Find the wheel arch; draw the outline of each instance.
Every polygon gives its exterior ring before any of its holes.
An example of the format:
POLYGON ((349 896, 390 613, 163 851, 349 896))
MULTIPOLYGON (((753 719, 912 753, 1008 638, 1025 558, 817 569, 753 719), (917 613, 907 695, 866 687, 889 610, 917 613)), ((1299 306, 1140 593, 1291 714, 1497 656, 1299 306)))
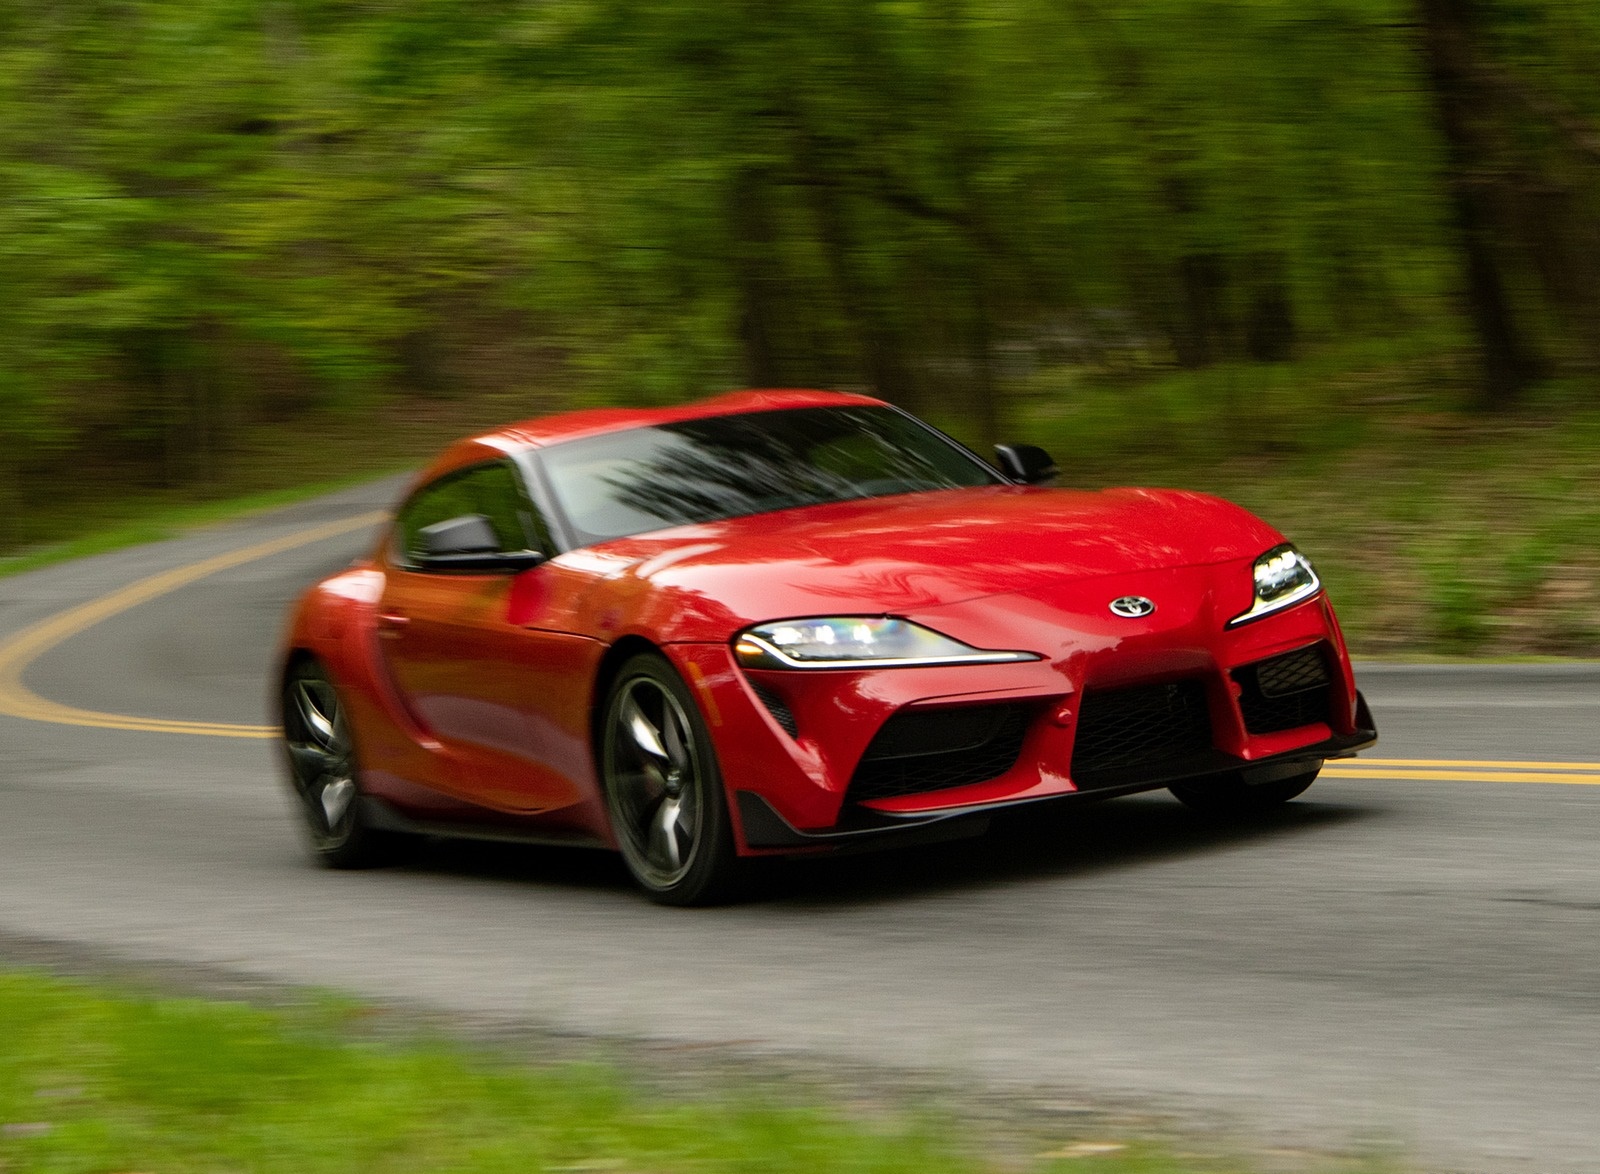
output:
POLYGON ((281 728, 283 723, 285 695, 292 676, 300 667, 308 663, 324 663, 315 650, 305 645, 296 644, 287 648, 282 655, 276 681, 276 687, 272 701, 272 711, 276 717, 281 728))
POLYGON ((322 662, 323 658, 316 650, 307 645, 297 644, 286 649, 281 659, 279 678, 280 685, 286 685, 292 673, 302 665, 308 662, 322 662))
POLYGON ((623 665, 635 656, 645 653, 654 653, 667 659, 660 645, 641 635, 628 635, 621 638, 607 649, 596 669, 589 709, 589 739, 597 783, 603 788, 600 739, 605 707, 613 685, 623 665))

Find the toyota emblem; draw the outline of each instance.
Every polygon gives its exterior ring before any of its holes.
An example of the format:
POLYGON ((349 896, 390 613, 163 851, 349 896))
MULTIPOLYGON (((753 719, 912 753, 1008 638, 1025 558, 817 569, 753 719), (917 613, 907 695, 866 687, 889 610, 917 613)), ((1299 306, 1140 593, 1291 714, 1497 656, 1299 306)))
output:
POLYGON ((1109 609, 1116 615, 1127 618, 1140 618, 1152 614, 1156 608, 1154 602, 1146 597, 1130 595, 1115 599, 1109 605, 1109 609))

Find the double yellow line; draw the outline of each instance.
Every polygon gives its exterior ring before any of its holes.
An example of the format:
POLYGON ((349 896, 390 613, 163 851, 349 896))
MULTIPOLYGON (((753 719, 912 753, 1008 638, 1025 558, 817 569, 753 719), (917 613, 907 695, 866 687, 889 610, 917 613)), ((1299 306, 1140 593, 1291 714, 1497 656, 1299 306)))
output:
POLYGON ((62 725, 190 735, 264 739, 277 736, 277 727, 155 718, 87 710, 54 702, 34 694, 22 681, 26 669, 45 653, 107 619, 194 582, 233 567, 375 525, 387 516, 377 511, 297 532, 141 579, 107 595, 72 608, 30 626, 0 642, 0 714, 62 725))
POLYGON ((1431 781, 1600 785, 1600 763, 1491 760, 1460 760, 1359 758, 1329 762, 1324 769, 1324 777, 1431 781))

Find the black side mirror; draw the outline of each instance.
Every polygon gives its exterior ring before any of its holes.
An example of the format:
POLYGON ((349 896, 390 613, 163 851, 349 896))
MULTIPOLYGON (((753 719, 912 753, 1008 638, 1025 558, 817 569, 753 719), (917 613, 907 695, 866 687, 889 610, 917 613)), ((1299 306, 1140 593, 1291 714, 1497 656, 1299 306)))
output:
POLYGON ((1051 457, 1044 449, 1030 445, 996 445, 997 463, 1001 471, 1011 480, 1018 483, 1034 485, 1048 483, 1058 475, 1059 469, 1051 457))
POLYGON ((430 570, 452 570, 513 571, 535 566, 545 561, 546 555, 533 551, 504 552, 500 548, 500 541, 487 517, 480 514, 470 514, 442 521, 423 528, 418 532, 422 547, 420 563, 430 570))
POLYGON ((488 518, 480 513, 445 520, 423 528, 419 532, 424 554, 431 558, 478 554, 497 554, 500 550, 500 542, 488 518))

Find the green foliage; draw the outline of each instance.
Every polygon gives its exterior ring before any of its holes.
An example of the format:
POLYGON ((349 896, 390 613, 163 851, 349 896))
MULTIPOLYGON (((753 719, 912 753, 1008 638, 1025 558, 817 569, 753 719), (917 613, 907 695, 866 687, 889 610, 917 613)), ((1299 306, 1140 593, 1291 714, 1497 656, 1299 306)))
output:
MULTIPOLYGON (((512 393, 558 402, 664 402, 737 384, 865 387, 938 417, 978 444, 1034 420, 1086 429, 1119 453, 1175 450, 1197 467, 1225 452, 1326 463, 1370 437, 1369 420, 1398 404, 1452 411, 1473 400, 1484 324, 1465 310, 1461 191, 1472 194, 1510 322, 1548 383, 1546 411, 1592 402, 1600 347, 1600 8, 1558 0, 1496 0, 1454 31, 1469 125, 1453 140, 1442 134, 1440 88, 1419 31, 1432 8, 1422 0, 785 0, 414 0, 5 0, 0 5, 0 516, 0 550, 36 540, 28 518, 92 478, 107 490, 228 492, 250 436, 343 412, 362 417, 512 393)), ((1545 557, 1529 545, 1506 574, 1526 589, 1545 557)))
POLYGON ((1048 447, 1063 470, 1063 484, 1087 488, 1135 484, 1173 485, 1212 492, 1252 509, 1311 555, 1326 583, 1357 656, 1600 657, 1600 417, 1571 391, 1509 419, 1458 414, 1441 409, 1455 364, 1404 339, 1328 348, 1308 359, 1282 364, 1233 364, 1130 381, 1067 365, 1039 371, 1021 385, 1013 400, 1013 436, 1048 447))
POLYGON ((938 1126, 882 1114, 870 1126, 778 1092, 694 1099, 648 1092, 605 1067, 575 1063, 526 1069, 447 1045, 359 1043, 351 1029, 362 1009, 337 1003, 272 1013, 232 1004, 132 997, 26 975, 0 975, 0 1124, 0 1163, 19 1174, 128 1170, 198 1171, 237 1170, 292 1174, 344 1171, 730 1171, 954 1174, 1002 1168, 1130 1174, 1218 1174, 1241 1169, 1236 1160, 1176 1156, 1166 1147, 1133 1141, 1085 1149, 1081 1157, 1056 1137, 1042 1158, 993 1164, 973 1144, 961 1145, 948 1121, 938 1126))

